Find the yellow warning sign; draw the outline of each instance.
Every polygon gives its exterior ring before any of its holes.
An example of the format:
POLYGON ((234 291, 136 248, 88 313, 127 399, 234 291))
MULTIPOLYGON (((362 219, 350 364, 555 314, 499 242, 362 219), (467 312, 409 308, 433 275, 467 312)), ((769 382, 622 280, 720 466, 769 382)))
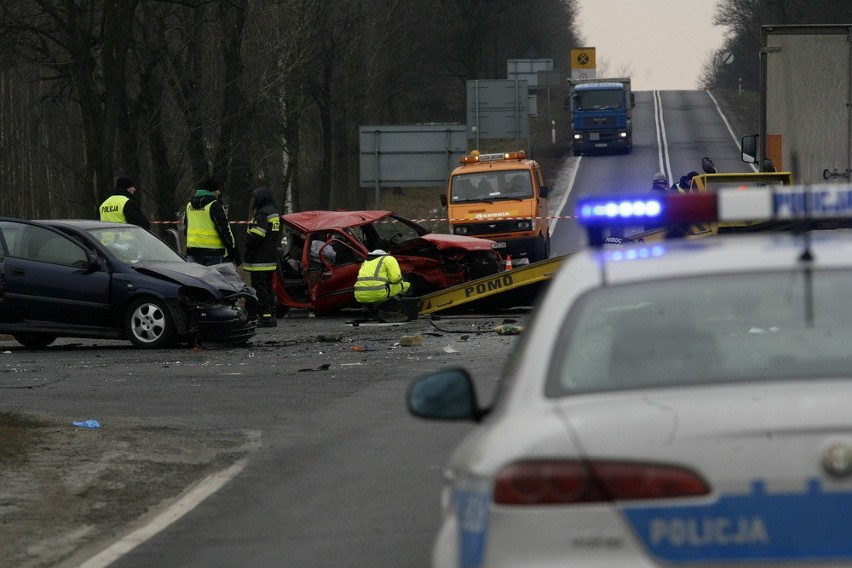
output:
POLYGON ((571 66, 572 70, 594 70, 596 67, 596 51, 594 47, 586 47, 582 48, 572 49, 571 54, 571 66))

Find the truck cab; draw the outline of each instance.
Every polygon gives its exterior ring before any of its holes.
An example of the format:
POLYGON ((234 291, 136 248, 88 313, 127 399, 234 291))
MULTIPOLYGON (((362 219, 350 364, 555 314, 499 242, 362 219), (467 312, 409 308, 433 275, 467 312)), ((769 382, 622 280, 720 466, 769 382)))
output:
POLYGON ((572 117, 572 149, 575 156, 593 152, 605 152, 630 153, 632 149, 632 109, 634 105, 634 98, 628 77, 619 79, 589 79, 570 82, 569 104, 572 117))
POLYGON ((550 225, 547 200, 548 189, 544 184, 541 168, 537 161, 527 159, 524 151, 481 154, 475 150, 459 159, 461 165, 453 170, 448 179, 446 193, 441 195, 441 204, 446 207, 450 230, 453 234, 486 238, 496 242, 496 248, 505 259, 509 255, 516 260, 526 258, 530 262, 536 262, 550 258, 550 225))

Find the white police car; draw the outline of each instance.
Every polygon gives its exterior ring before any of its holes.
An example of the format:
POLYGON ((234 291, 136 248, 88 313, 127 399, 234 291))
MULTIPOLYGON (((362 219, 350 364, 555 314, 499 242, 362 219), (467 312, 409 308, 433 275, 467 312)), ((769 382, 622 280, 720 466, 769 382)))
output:
MULTIPOLYGON (((480 407, 468 374, 462 369, 446 369, 413 381, 408 394, 409 411, 423 418, 480 421, 453 453, 446 470, 442 522, 431 559, 435 567, 534 567, 779 566, 852 567, 852 235, 841 230, 736 235, 628 246, 618 250, 589 249, 573 254, 563 263, 509 359, 493 406, 480 407)), ((769 188, 645 199, 611 199, 580 202, 577 214, 592 226, 592 242, 602 241, 597 219, 610 223, 656 217, 678 222, 775 218, 806 227, 812 220, 852 216, 852 186, 769 188)))

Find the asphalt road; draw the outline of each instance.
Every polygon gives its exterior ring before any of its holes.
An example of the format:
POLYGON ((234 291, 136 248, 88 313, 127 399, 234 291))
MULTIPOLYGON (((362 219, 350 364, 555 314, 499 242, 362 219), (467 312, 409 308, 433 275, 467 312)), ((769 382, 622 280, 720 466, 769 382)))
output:
MULTIPOLYGON (((273 330, 262 330, 249 346, 237 349, 210 348, 139 351, 122 342, 61 341, 46 351, 25 351, 11 342, 0 342, 0 386, 3 408, 55 416, 69 421, 94 417, 105 424, 130 418, 153 426, 248 432, 258 443, 237 475, 175 522, 123 551, 111 566, 126 567, 173 566, 192 567, 268 566, 331 567, 341 566, 426 567, 438 523, 442 465, 456 443, 473 425, 465 423, 429 423, 408 416, 403 398, 413 376, 458 364, 471 370, 484 400, 490 400, 500 370, 518 336, 497 335, 493 329, 507 318, 524 325, 524 315, 414 321, 394 326, 351 326, 352 315, 339 318, 292 317, 273 330), (421 336, 420 346, 403 347, 402 336, 421 336)), ((701 156, 711 156, 721 171, 745 171, 732 136, 707 93, 686 91, 661 93, 639 92, 634 115, 635 146, 630 156, 593 156, 566 159, 564 170, 551 174, 551 211, 561 217, 553 230, 553 255, 567 254, 583 246, 586 239, 571 217, 577 195, 648 189, 654 172, 663 171, 677 177, 700 166, 701 156)), ((117 526, 114 538, 119 541, 126 531, 117 526)))
MULTIPOLYGON (((27 351, 10 342, 0 342, 0 387, 4 408, 57 417, 62 421, 96 418, 106 428, 130 418, 147 425, 208 431, 243 430, 258 441, 237 476, 174 523, 120 556, 111 566, 128 567, 169 566, 360 566, 407 567, 428 566, 430 548, 438 523, 442 464, 469 424, 430 423, 408 416, 403 397, 413 376, 446 366, 462 365, 472 370, 487 401, 501 366, 517 337, 496 334, 493 329, 506 320, 523 323, 523 315, 422 320, 394 325, 349 325, 354 317, 283 319, 277 329, 262 330, 247 347, 139 351, 122 342, 63 340, 45 351, 27 351), (421 345, 406 347, 399 344, 403 336, 419 336, 421 345)), ((116 541, 127 531, 115 526, 116 541)))

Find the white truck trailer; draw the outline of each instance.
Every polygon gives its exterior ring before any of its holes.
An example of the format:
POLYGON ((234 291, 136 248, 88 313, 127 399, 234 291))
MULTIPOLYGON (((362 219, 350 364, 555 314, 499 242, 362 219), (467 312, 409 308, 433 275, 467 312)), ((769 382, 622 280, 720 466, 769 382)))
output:
POLYGON ((827 180, 849 181, 852 173, 852 24, 838 25, 766 25, 761 27, 759 131, 756 140, 751 136, 743 138, 743 160, 764 165, 764 159, 770 160, 777 171, 791 170, 796 183, 823 183, 827 180))

